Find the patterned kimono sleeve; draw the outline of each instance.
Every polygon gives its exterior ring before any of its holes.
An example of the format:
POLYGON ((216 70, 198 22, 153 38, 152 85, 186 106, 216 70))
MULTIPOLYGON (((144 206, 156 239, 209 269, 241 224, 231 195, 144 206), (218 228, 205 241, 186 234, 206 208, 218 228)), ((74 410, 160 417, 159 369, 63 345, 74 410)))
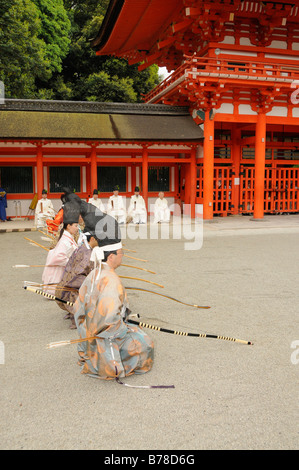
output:
POLYGON ((119 278, 114 272, 104 270, 101 274, 99 280, 95 281, 99 270, 95 269, 87 277, 79 291, 79 296, 75 305, 75 320, 80 338, 90 338, 90 340, 80 343, 78 349, 82 373, 105 379, 112 379, 117 375, 121 377, 135 373, 141 374, 150 370, 153 362, 153 344, 150 338, 139 328, 125 323, 122 314, 127 305, 125 291, 119 278))
MULTIPOLYGON (((87 291, 89 278, 87 277, 79 290, 78 296, 73 307, 73 312, 78 332, 80 338, 87 338, 86 320, 85 322, 86 314, 86 307, 85 296, 87 291)), ((78 353, 80 358, 83 359, 84 353, 86 348, 84 343, 78 343, 78 353)))
POLYGON ((106 275, 104 274, 98 282, 94 291, 96 296, 95 301, 94 316, 88 316, 87 322, 88 328, 95 331, 98 336, 105 337, 111 337, 120 333, 120 331, 126 328, 123 322, 121 314, 124 297, 123 287, 117 275, 110 273, 106 275))
POLYGON ((95 283, 95 277, 98 270, 93 270, 84 282, 79 292, 79 296, 75 305, 75 319, 78 331, 81 338, 92 337, 97 337, 93 340, 80 343, 78 349, 79 354, 83 368, 82 373, 94 375, 104 378, 111 378, 115 377, 115 368, 117 365, 118 370, 122 368, 118 342, 123 340, 127 331, 127 327, 124 322, 121 313, 124 295, 124 290, 118 276, 112 273, 102 273, 99 281, 95 283))
MULTIPOLYGON (((66 276, 66 281, 65 285, 68 285, 72 287, 76 287, 74 284, 70 285, 71 281, 72 283, 76 277, 85 272, 87 267, 90 263, 89 262, 90 258, 91 250, 87 250, 83 244, 82 246, 75 250, 71 256, 66 267, 65 274, 68 272, 68 276, 66 276)), ((82 283, 78 286, 79 288, 82 283)))

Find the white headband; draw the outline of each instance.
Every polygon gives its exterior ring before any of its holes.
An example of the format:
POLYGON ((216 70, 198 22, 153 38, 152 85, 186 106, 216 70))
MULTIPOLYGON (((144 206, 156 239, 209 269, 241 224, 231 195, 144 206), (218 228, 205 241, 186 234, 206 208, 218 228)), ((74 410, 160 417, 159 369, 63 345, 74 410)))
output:
POLYGON ((96 261, 100 263, 104 258, 104 252, 115 251, 122 248, 122 244, 120 241, 119 243, 107 245, 102 247, 95 246, 97 247, 93 248, 90 260, 96 263, 96 261))
POLYGON ((117 250, 122 248, 122 242, 117 242, 119 243, 111 244, 99 247, 103 249, 103 251, 107 252, 112 251, 117 251, 117 250))

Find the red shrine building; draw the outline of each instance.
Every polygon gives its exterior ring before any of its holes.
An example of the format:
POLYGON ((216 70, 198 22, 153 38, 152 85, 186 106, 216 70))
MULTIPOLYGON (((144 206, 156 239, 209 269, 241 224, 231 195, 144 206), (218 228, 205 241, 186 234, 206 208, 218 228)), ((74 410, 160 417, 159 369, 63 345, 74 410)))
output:
POLYGON ((140 70, 154 63, 171 71, 171 75, 144 98, 147 104, 162 103, 173 106, 186 106, 195 122, 203 129, 204 135, 203 147, 199 146, 196 153, 196 168, 182 166, 180 174, 181 181, 187 181, 188 192, 179 194, 185 203, 202 203, 204 219, 210 219, 217 214, 224 216, 231 214, 250 213, 256 218, 263 218, 264 213, 286 213, 299 212, 298 190, 299 184, 299 1, 185 0, 133 0, 121 1, 111 0, 100 34, 93 43, 100 55, 114 55, 126 58, 131 64, 141 62, 140 70))
MULTIPOLYGON (((7 215, 11 217, 26 216, 35 194, 40 198, 44 187, 48 192, 48 197, 52 200, 55 210, 59 210, 61 206, 60 198, 64 187, 68 187, 82 198, 87 200, 93 193, 94 189, 100 190, 100 197, 105 206, 115 185, 119 186, 120 194, 127 197, 127 206, 136 186, 140 187, 149 211, 151 206, 158 196, 159 191, 163 191, 170 204, 180 201, 180 189, 179 166, 185 166, 189 168, 187 172, 196 174, 196 152, 203 139, 203 134, 190 115, 188 108, 168 106, 161 104, 153 105, 141 104, 22 100, 6 100, 0 107, 0 184, 7 192, 8 206, 7 215)), ((29 212, 29 216, 33 216, 33 211, 29 212)))
POLYGON ((0 108, 0 184, 11 184, 8 197, 10 205, 18 198, 25 204, 45 187, 58 204, 62 184, 72 186, 81 197, 86 197, 97 187, 103 198, 110 196, 113 184, 120 184, 120 193, 129 197, 137 183, 149 206, 161 189, 170 202, 180 201, 191 206, 191 216, 195 218, 196 204, 203 204, 203 219, 240 214, 251 214, 257 221, 266 214, 299 213, 299 1, 193 0, 111 0, 99 34, 92 43, 99 55, 113 55, 127 59, 130 64, 140 63, 141 70, 152 64, 167 68, 171 74, 144 98, 144 104, 133 105, 104 103, 30 102, 7 100, 0 108), (12 185, 18 180, 18 187, 12 185))

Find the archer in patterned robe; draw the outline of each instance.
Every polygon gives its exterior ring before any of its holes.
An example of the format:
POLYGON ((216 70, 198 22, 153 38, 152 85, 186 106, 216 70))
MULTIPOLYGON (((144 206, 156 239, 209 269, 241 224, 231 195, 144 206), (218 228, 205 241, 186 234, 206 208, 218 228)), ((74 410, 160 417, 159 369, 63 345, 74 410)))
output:
POLYGON ((81 338, 96 336, 96 339, 80 343, 77 347, 82 367, 81 373, 104 379, 110 379, 127 376, 134 373, 139 374, 145 373, 152 368, 154 347, 151 339, 142 329, 126 322, 126 318, 129 312, 126 292, 120 279, 112 268, 103 262, 101 272, 98 267, 89 274, 79 291, 79 296, 74 307, 76 325, 81 338))
MULTIPOLYGON (((89 273, 91 272, 94 267, 94 263, 91 259, 92 249, 89 245, 84 243, 72 254, 65 268, 61 281, 56 287, 55 296, 63 300, 75 303, 78 296, 78 291, 89 273)), ((70 318, 72 322, 71 328, 76 328, 74 320, 74 307, 58 301, 56 301, 60 308, 68 312, 65 318, 70 318)))

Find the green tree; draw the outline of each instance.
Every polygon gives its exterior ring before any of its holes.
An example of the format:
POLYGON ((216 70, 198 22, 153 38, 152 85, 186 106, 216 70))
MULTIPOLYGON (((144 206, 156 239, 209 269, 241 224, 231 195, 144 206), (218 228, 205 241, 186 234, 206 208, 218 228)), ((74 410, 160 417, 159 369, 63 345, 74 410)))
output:
POLYGON ((71 23, 64 8, 63 0, 2 0, 0 10, 0 79, 4 82, 6 97, 23 98, 52 97, 53 93, 46 87, 54 72, 61 72, 63 58, 67 55, 70 40, 69 36, 71 23), (42 90, 44 85, 47 90, 42 90))
POLYGON ((110 0, 83 0, 79 2, 74 0, 0 0, 0 79, 5 83, 6 97, 75 100, 88 100, 124 102, 133 102, 142 101, 142 94, 147 93, 159 82, 158 67, 153 66, 139 73, 137 65, 129 66, 126 60, 117 58, 97 56, 91 45, 92 39, 96 37, 105 15, 110 0))
POLYGON ((66 0, 65 5, 69 12, 72 24, 70 51, 63 63, 63 70, 60 76, 61 80, 57 88, 57 82, 52 84, 55 89, 56 99, 63 99, 124 102, 133 102, 142 101, 142 94, 146 93, 159 83, 158 66, 153 66, 139 73, 137 65, 129 66, 126 60, 113 57, 97 56, 95 51, 91 46, 92 39, 96 37, 105 15, 110 0, 84 0, 79 2, 66 0))
POLYGON ((133 84, 133 80, 127 77, 121 78, 117 76, 112 77, 104 71, 99 71, 101 72, 90 74, 84 82, 84 88, 81 86, 81 91, 85 96, 87 100, 91 101, 114 102, 133 102, 137 101, 137 94, 134 89, 133 84))
POLYGON ((30 0, 5 0, 1 2, 0 13, 0 79, 5 83, 5 91, 6 97, 12 97, 29 98, 33 97, 35 90, 35 78, 38 77, 43 80, 47 80, 49 76, 48 62, 45 58, 45 46, 43 42, 39 37, 41 29, 41 22, 38 9, 30 0))
POLYGON ((71 22, 62 0, 32 0, 38 8, 41 22, 41 30, 39 34, 44 43, 44 57, 48 64, 48 79, 44 80, 37 77, 36 83, 37 91, 36 96, 41 99, 52 99, 56 98, 56 94, 55 89, 60 89, 65 99, 71 98, 71 90, 64 84, 63 79, 60 75, 63 67, 63 59, 68 55, 71 38, 71 22))
POLYGON ((38 36, 45 42, 45 58, 49 65, 50 72, 62 72, 62 60, 65 58, 69 51, 71 23, 68 17, 67 12, 64 7, 63 0, 32 0, 39 10, 39 15, 41 22, 41 30, 38 36))

